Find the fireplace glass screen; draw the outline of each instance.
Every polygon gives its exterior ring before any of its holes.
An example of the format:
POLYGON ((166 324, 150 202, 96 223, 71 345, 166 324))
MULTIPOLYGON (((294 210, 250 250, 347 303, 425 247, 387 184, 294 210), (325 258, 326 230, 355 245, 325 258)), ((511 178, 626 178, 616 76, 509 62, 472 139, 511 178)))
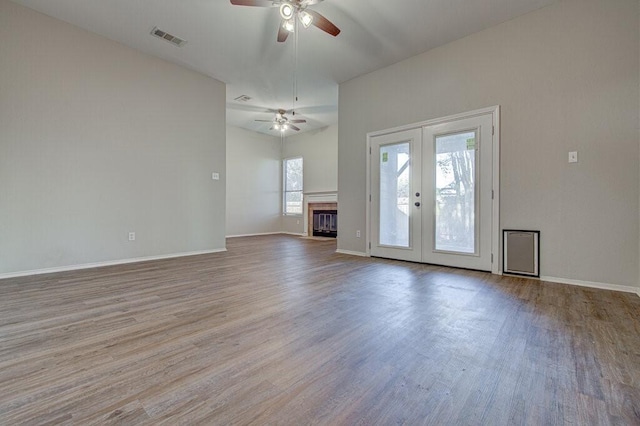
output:
POLYGON ((313 213, 313 236, 337 237, 337 210, 315 210, 313 213))

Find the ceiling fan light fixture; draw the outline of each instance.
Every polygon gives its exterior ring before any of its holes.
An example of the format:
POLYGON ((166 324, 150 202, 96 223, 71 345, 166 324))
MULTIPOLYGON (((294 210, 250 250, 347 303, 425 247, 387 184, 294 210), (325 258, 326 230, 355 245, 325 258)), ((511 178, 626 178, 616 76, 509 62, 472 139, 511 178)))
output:
POLYGON ((284 21, 282 25, 285 30, 291 33, 293 33, 295 30, 295 23, 294 19, 290 19, 285 21, 284 21))
POLYGON ((309 28, 313 21, 313 16, 305 11, 301 11, 298 15, 300 21, 304 27, 305 28, 309 28))
POLYGON ((285 20, 290 20, 294 15, 295 10, 293 6, 287 2, 283 2, 280 7, 280 11, 281 17, 285 20))

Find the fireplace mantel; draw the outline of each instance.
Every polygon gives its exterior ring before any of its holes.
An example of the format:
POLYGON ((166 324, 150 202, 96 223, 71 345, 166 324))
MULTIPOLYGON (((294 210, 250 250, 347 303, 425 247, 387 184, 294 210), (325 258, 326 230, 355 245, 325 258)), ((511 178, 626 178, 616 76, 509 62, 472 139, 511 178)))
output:
POLYGON ((337 192, 323 191, 318 192, 307 192, 303 193, 303 198, 304 202, 303 206, 304 216, 304 236, 309 236, 313 234, 309 232, 310 221, 309 217, 311 212, 313 209, 312 207, 311 211, 309 207, 310 203, 313 208, 315 204, 319 205, 336 204, 334 209, 337 210, 337 192))

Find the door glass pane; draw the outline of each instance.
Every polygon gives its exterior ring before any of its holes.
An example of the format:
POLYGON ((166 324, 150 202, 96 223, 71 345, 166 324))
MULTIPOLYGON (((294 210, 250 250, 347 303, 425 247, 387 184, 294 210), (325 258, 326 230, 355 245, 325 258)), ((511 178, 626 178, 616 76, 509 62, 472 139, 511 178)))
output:
POLYGON ((379 227, 380 245, 403 247, 410 247, 409 236, 410 224, 409 220, 410 176, 410 142, 396 144, 380 146, 380 213, 379 227))
POLYGON ((476 208, 475 178, 476 162, 476 131, 436 137, 435 144, 435 250, 472 254, 476 252, 476 234, 475 230, 476 222, 475 212, 476 208))

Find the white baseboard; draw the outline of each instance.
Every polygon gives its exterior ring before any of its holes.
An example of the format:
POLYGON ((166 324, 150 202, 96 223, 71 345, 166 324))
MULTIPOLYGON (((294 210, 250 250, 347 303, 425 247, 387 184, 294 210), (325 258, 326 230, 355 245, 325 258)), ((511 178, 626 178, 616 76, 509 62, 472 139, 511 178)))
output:
POLYGON ((353 251, 338 249, 337 248, 336 253, 342 254, 355 256, 362 257, 369 257, 366 253, 353 251))
MULTIPOLYGON (((0 279, 4 279, 27 276, 53 273, 110 266, 142 262, 166 259, 224 252, 227 251, 226 248, 218 249, 180 253, 118 260, 65 266, 0 274, 0 279)), ((640 298, 640 288, 636 287, 596 282, 568 279, 546 276, 542 276, 538 279, 542 281, 586 287, 600 289, 617 291, 637 294, 640 298)), ((336 253, 361 257, 369 257, 366 253, 341 249, 337 249, 336 253)), ((227 236, 229 238, 248 236, 283 234, 298 236, 303 236, 303 234, 279 232, 271 233, 254 234, 227 236)))
POLYGON ((541 276, 539 280, 544 281, 586 287, 600 289, 617 291, 630 293, 634 293, 640 296, 640 289, 636 287, 619 285, 613 284, 596 282, 577 280, 545 276, 541 276))
POLYGON ((228 238, 249 237, 257 236, 278 235, 286 235, 301 236, 305 236, 305 234, 301 233, 282 232, 278 231, 280 232, 257 233, 249 234, 229 235, 225 237, 228 238))
POLYGON ((94 268, 142 262, 157 260, 208 254, 223 252, 227 251, 225 247, 221 249, 218 249, 180 253, 164 255, 152 256, 117 260, 74 265, 58 267, 47 268, 10 273, 0 274, 0 279, 4 279, 27 276, 53 273, 94 268))
POLYGON ((282 234, 282 232, 268 232, 264 233, 259 233, 243 234, 231 235, 227 235, 226 238, 234 238, 245 237, 258 236, 275 235, 282 234))

